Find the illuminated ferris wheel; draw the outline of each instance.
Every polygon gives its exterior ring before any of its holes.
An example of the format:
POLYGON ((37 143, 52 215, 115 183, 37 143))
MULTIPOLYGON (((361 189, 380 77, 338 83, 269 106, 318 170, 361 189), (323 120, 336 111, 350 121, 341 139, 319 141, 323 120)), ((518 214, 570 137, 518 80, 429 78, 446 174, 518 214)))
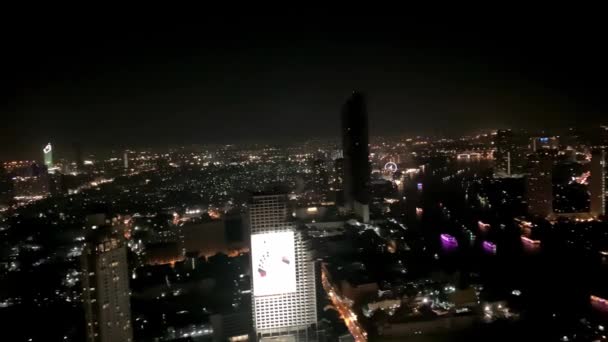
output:
POLYGON ((397 171, 398 169, 398 167, 396 163, 392 162, 387 162, 384 167, 384 170, 389 172, 393 172, 393 173, 397 171))

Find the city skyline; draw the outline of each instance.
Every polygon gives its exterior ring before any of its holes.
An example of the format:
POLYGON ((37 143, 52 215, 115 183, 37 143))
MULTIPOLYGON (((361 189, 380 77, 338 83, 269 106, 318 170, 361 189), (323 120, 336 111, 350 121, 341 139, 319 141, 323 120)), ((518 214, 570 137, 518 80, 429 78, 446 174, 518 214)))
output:
POLYGON ((83 340, 85 336, 146 342, 151 340, 236 341, 294 340, 326 342, 347 339, 364 342, 383 336, 403 339, 421 334, 433 341, 458 340, 458 336, 504 336, 503 323, 510 326, 507 336, 529 336, 530 323, 548 336, 602 335, 604 322, 594 317, 608 297, 603 274, 608 250, 605 215, 605 149, 608 144, 608 129, 594 126, 594 133, 574 130, 560 136, 508 130, 451 139, 435 137, 378 137, 368 143, 365 97, 355 92, 334 112, 344 123, 334 139, 310 141, 285 147, 232 144, 151 152, 134 149, 120 151, 111 159, 90 156, 75 144, 72 159, 48 158, 48 165, 33 165, 27 161, 4 162, 0 175, 0 231, 3 241, 0 267, 2 279, 12 285, 0 290, 0 314, 24 340, 83 340), (103 228, 117 233, 115 242, 88 245, 86 237, 104 236, 103 228), (45 323, 45 328, 34 331, 20 327, 28 322, 24 315, 45 323), (557 311, 560 316, 574 311, 558 326, 550 319, 557 311), (60 313, 61 322, 49 316, 46 306, 60 313), (546 306, 561 294, 561 307, 546 306), (46 280, 28 282, 21 277, 46 280), (580 325, 580 317, 593 323, 580 325))
POLYGON ((99 23, 90 18, 27 22, 7 41, 16 92, 0 92, 0 111, 6 119, 0 129, 0 319, 5 325, 0 335, 14 341, 113 342, 235 342, 512 341, 605 341, 608 322, 608 159, 608 104, 605 100, 608 54, 601 49, 603 19, 570 17, 539 21, 537 17, 502 22, 491 16, 474 23, 452 14, 460 25, 394 17, 198 17, 196 22, 151 19, 155 25, 130 20, 99 23))

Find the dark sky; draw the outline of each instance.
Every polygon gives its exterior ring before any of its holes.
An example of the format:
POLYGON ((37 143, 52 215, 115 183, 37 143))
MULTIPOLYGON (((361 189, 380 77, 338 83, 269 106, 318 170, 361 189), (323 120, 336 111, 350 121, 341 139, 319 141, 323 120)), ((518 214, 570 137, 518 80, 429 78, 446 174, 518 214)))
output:
POLYGON ((567 125, 601 123, 608 108, 605 97, 608 55, 604 50, 606 28, 599 17, 565 17, 544 22, 541 18, 450 22, 436 23, 402 17, 376 18, 286 18, 279 20, 253 16, 249 18, 200 18, 195 22, 158 19, 137 23, 127 20, 83 19, 22 22, 3 43, 8 61, 4 63, 7 86, 1 102, 0 158, 39 158, 38 150, 49 140, 66 150, 74 142, 80 142, 86 152, 102 147, 123 148, 174 144, 252 141, 282 142, 310 137, 337 137, 340 105, 354 88, 367 93, 372 134, 428 133, 455 134, 496 127, 562 127, 567 125))

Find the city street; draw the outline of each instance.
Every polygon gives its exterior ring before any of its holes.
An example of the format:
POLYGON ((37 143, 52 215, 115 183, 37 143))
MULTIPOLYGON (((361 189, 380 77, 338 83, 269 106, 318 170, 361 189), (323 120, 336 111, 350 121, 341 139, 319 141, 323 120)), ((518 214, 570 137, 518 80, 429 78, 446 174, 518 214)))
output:
POLYGON ((356 314, 352 311, 350 307, 336 292, 327 278, 325 268, 322 271, 322 284, 331 301, 333 306, 336 308, 352 336, 355 338, 355 341, 360 342, 367 341, 367 334, 358 321, 356 314))

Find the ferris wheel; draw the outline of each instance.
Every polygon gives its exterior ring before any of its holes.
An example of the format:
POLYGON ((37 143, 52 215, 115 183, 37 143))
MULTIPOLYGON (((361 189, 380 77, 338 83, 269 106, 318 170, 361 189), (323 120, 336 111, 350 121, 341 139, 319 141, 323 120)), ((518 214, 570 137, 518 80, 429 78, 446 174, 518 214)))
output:
POLYGON ((398 169, 398 167, 396 163, 392 162, 387 162, 384 167, 384 170, 390 172, 396 172, 398 169))

